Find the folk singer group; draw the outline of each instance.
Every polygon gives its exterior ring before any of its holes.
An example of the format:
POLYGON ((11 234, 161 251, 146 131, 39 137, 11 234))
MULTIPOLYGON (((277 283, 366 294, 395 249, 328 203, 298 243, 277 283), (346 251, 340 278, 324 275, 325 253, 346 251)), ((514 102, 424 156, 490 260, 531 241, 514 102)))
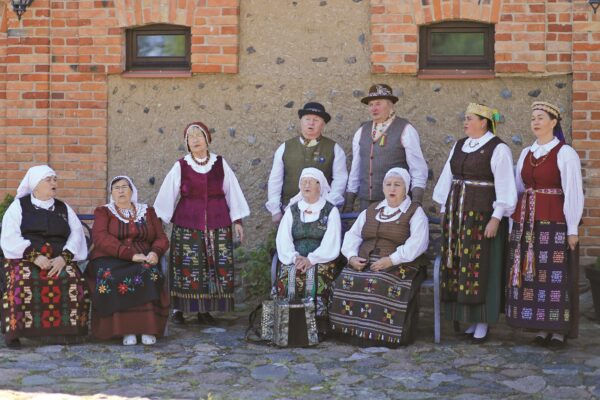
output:
MULTIPOLYGON (((127 175, 115 176, 109 183, 110 201, 94 210, 93 245, 89 254, 83 228, 74 211, 56 197, 57 175, 48 165, 29 168, 2 220, 1 245, 5 259, 0 287, 2 329, 8 348, 20 348, 20 338, 59 335, 87 335, 90 303, 92 335, 101 340, 121 337, 124 345, 153 344, 163 333, 170 313, 172 323, 185 324, 187 314, 194 313, 201 324, 215 324, 212 312, 234 310, 233 237, 244 238, 242 220, 251 213, 235 175, 224 158, 210 151, 211 133, 202 122, 192 122, 183 131, 188 154, 175 163, 165 178, 153 206, 138 202, 137 188, 127 175), (168 293, 159 260, 169 250, 168 293), (170 242, 163 231, 163 224, 173 223, 170 242), (82 274, 77 262, 88 259, 87 266, 82 274)), ((319 332, 345 338, 359 345, 396 345, 409 342, 405 336, 414 334, 418 313, 416 293, 424 277, 422 257, 429 245, 428 219, 421 206, 428 173, 417 130, 407 120, 394 114, 393 106, 398 100, 388 85, 378 84, 362 99, 372 118, 357 130, 352 141, 352 164, 348 175, 345 153, 337 143, 321 134, 331 117, 320 103, 308 103, 298 111, 302 134, 286 141, 275 151, 266 205, 277 228, 276 245, 280 262, 272 294, 288 297, 288 278, 295 275, 295 295, 315 297, 319 332), (357 197, 360 214, 343 237, 339 210, 352 211, 357 197), (315 277, 316 285, 306 285, 306 276, 315 277)), ((483 104, 469 103, 464 118, 465 135, 452 148, 433 192, 433 200, 442 206, 442 300, 446 319, 467 324, 464 338, 481 344, 504 310, 508 325, 534 332, 536 344, 559 348, 578 335, 578 228, 584 207, 580 160, 575 150, 564 142, 559 108, 547 102, 534 102, 531 111, 532 145, 523 149, 514 169, 510 148, 496 135, 497 111, 483 104)))

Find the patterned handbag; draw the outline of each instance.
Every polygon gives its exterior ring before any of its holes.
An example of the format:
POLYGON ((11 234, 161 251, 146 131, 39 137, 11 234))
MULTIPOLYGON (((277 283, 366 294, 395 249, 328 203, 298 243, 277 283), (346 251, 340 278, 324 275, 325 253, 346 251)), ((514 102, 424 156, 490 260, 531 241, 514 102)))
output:
POLYGON ((319 343, 315 313, 316 269, 314 266, 309 269, 307 273, 305 293, 305 297, 300 300, 295 300, 296 269, 293 264, 288 267, 288 299, 278 299, 273 301, 273 310, 272 341, 276 346, 283 347, 304 347, 317 345, 319 343))

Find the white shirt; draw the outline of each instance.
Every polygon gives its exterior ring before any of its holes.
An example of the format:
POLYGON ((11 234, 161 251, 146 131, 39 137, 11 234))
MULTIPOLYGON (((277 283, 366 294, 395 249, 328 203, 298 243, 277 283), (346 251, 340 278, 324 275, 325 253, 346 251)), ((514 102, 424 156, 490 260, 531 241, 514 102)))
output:
MULTIPOLYGON (((306 255, 312 265, 320 264, 333 261, 339 256, 341 241, 341 221, 339 212, 337 208, 333 207, 328 217, 326 230, 320 245, 312 252, 306 255)), ((293 264, 299 254, 295 249, 292 234, 293 216, 291 211, 291 207, 288 207, 284 214, 277 231, 276 242, 277 252, 279 260, 285 265, 293 264)), ((320 214, 321 209, 325 206, 326 201, 322 198, 314 204, 309 204, 303 200, 299 200, 298 205, 302 222, 307 223, 313 222, 317 220, 320 214), (304 211, 308 209, 312 210, 312 214, 305 214, 304 211)))
MULTIPOLYGON (((154 204, 154 208, 158 217, 165 223, 169 223, 172 217, 177 203, 177 199, 180 193, 181 181, 181 168, 178 160, 173 166, 165 178, 162 184, 154 204)), ((250 214, 250 210, 234 172, 233 172, 223 157, 222 161, 224 171, 223 190, 229 210, 231 222, 246 217, 250 214)), ((191 166, 194 171, 201 174, 205 174, 209 172, 217 159, 216 153, 210 153, 210 161, 205 165, 201 166, 194 162, 189 154, 184 157, 184 161, 191 166)))
MULTIPOLYGON (((517 201, 517 195, 513 171, 513 160, 510 148, 505 143, 501 143, 495 147, 492 155, 490 164, 494 179, 494 184, 496 199, 493 203, 493 217, 500 219, 504 216, 510 216, 514 211, 517 201)), ((454 153, 456 143, 451 151, 436 185, 433 194, 433 200, 441 205, 441 213, 445 212, 445 205, 451 189, 453 175, 451 171, 450 162, 454 153)), ((471 153, 477 151, 495 136, 489 131, 484 135, 477 139, 468 138, 464 143, 461 150, 466 153, 471 153)))
MULTIPOLYGON (((396 251, 389 255, 393 265, 398 265, 402 263, 408 263, 413 261, 427 250, 429 242, 429 225, 427 216, 420 206, 410 219, 410 235, 404 244, 397 247, 396 251)), ((359 214, 357 219, 349 231, 345 234, 341 252, 348 260, 354 256, 358 256, 360 246, 363 241, 361 234, 366 221, 366 209, 359 214)), ((377 205, 377 209, 384 207, 384 213, 389 215, 399 209, 402 212, 390 219, 385 221, 380 220, 377 213, 375 218, 382 223, 390 223, 396 221, 403 214, 407 211, 411 204, 411 200, 408 196, 398 207, 393 208, 388 206, 387 200, 384 200, 377 205)))
MULTIPOLYGON (((578 226, 583 214, 584 196, 582 182, 580 158, 576 152, 571 146, 563 145, 557 155, 557 162, 561 177, 561 184, 564 195, 564 200, 563 211, 567 225, 567 235, 578 235, 578 226)), ((527 154, 531 151, 536 159, 544 156, 550 152, 554 147, 560 143, 559 139, 555 138, 547 144, 541 145, 537 144, 537 141, 531 146, 524 149, 521 154, 517 163, 515 180, 518 193, 523 193, 525 189, 521 174, 523 163, 527 154)))
MULTIPOLYGON (((284 180, 284 169, 283 156, 285 149, 285 143, 282 143, 278 148, 274 154, 273 163, 268 182, 268 200, 265 205, 268 211, 273 215, 281 212, 281 208, 288 205, 281 205, 281 197, 284 180)), ((326 199, 331 203, 336 206, 342 205, 344 201, 344 193, 348 176, 346 165, 346 156, 344 150, 336 143, 334 146, 334 158, 332 168, 332 174, 331 189, 326 199)), ((304 140, 300 136, 299 141, 304 144, 304 140)))
MULTIPOLYGON (((411 179, 411 187, 425 188, 428 176, 428 167, 423 155, 420 145, 420 141, 418 133, 411 124, 407 124, 401 136, 401 141, 406 153, 406 158, 411 179)), ((360 182, 360 142, 362 127, 360 127, 355 133, 353 138, 352 147, 353 156, 351 168, 348 180, 347 191, 353 193, 358 193, 360 182)))
MULTIPOLYGON (((31 241, 25 239, 21 234, 22 210, 19 198, 15 199, 8 208, 5 213, 2 222, 2 229, 0 239, 0 244, 5 257, 8 259, 22 259, 24 251, 31 245, 31 241)), ((86 240, 83 227, 75 212, 66 203, 69 227, 71 231, 63 250, 69 250, 73 255, 73 260, 76 261, 86 260, 88 252, 86 240)), ((31 194, 31 198, 32 204, 36 207, 48 210, 54 206, 54 199, 43 201, 37 199, 31 194)), ((59 255, 53 255, 54 258, 59 255)))

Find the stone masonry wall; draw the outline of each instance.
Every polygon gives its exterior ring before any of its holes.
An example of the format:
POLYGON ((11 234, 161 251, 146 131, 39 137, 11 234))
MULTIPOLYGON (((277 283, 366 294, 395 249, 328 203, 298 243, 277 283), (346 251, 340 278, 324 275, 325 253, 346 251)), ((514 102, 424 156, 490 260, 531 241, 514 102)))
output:
POLYGON ((241 3, 240 73, 235 75, 196 75, 190 79, 132 79, 115 75, 109 78, 108 176, 129 172, 136 181, 143 199, 152 202, 164 177, 175 161, 184 154, 183 129, 190 121, 201 120, 214 129, 212 149, 226 158, 235 170, 251 206, 252 215, 245 225, 252 244, 262 239, 271 225, 269 216, 264 207, 267 180, 274 151, 281 142, 298 134, 297 109, 310 100, 323 102, 333 119, 326 127, 326 134, 339 142, 350 157, 352 136, 361 122, 369 118, 367 108, 359 101, 372 83, 388 82, 400 97, 395 110, 414 124, 421 135, 422 145, 434 179, 429 182, 426 197, 430 198, 432 189, 454 141, 462 136, 462 116, 468 102, 477 101, 496 106, 504 115, 504 123, 499 126, 499 135, 511 146, 515 159, 522 148, 533 140, 529 129, 530 103, 536 98, 553 99, 565 110, 565 129, 570 130, 571 77, 567 74, 541 77, 502 77, 492 80, 464 81, 422 81, 413 76, 371 73, 369 35, 369 3, 343 0, 283 2, 279 8, 269 8, 269 0, 249 0, 241 3))

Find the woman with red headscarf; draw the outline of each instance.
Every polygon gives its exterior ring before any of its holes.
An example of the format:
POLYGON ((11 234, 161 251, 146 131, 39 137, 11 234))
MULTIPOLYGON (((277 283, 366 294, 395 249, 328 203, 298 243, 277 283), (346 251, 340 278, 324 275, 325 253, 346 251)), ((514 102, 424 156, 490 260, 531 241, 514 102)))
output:
POLYGON ((208 313, 214 311, 233 311, 234 305, 233 232, 239 241, 243 240, 242 219, 250 214, 248 205, 234 173, 223 158, 209 151, 211 136, 208 128, 201 122, 193 122, 184 129, 184 137, 189 154, 177 161, 164 179, 154 205, 157 215, 165 223, 173 222, 170 255, 170 291, 173 308, 172 321, 179 324, 184 323, 184 313, 196 312, 200 324, 213 324, 216 320, 208 313))

